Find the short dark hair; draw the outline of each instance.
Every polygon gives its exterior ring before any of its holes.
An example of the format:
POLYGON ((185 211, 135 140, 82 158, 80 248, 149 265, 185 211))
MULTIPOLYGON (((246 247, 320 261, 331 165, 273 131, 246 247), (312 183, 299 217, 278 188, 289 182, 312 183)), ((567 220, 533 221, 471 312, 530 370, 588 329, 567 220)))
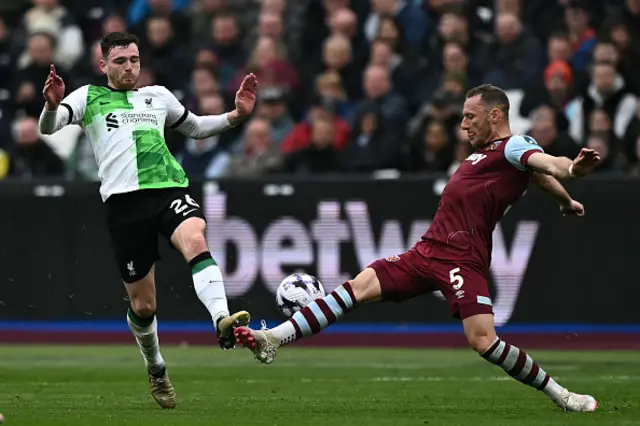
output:
POLYGON ((506 93, 498 87, 488 84, 482 84, 484 85, 477 86, 469 90, 466 95, 467 99, 480 95, 482 103, 484 104, 487 109, 498 107, 507 120, 509 116, 510 103, 506 93))
POLYGON ((129 33, 121 32, 112 32, 103 37, 100 43, 102 55, 105 59, 107 57, 111 49, 115 47, 126 47, 132 44, 139 46, 139 39, 134 35, 129 33))

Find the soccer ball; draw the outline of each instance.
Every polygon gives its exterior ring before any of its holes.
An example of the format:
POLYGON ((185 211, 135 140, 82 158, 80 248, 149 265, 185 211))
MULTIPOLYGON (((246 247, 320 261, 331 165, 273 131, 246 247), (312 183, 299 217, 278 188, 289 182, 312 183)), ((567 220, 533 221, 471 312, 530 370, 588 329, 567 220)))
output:
POLYGON ((285 316, 290 317, 295 313, 299 311, 314 300, 325 296, 325 291, 319 280, 314 276, 304 273, 294 273, 285 278, 280 284, 276 293, 276 302, 279 309, 285 316))

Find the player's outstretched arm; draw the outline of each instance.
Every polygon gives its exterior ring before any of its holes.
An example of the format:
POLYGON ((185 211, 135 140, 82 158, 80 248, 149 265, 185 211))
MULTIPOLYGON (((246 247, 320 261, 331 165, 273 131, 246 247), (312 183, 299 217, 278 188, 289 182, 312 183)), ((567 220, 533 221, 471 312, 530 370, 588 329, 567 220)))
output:
POLYGON ((39 129, 42 134, 52 134, 66 125, 68 121, 69 111, 65 108, 58 108, 64 95, 65 89, 65 85, 63 79, 57 75, 54 65, 51 65, 49 74, 45 82, 43 93, 45 100, 45 106, 40 116, 39 123, 39 129))
POLYGON ((65 85, 63 79, 56 73, 55 66, 51 65, 49 74, 45 83, 43 91, 43 96, 45 99, 45 105, 39 119, 39 129, 41 133, 47 135, 52 134, 70 124, 81 124, 86 108, 87 86, 83 86, 75 90, 63 99, 65 91, 65 85))
POLYGON ((558 180, 552 176, 544 173, 534 172, 533 175, 533 179, 534 183, 559 202, 561 212, 564 216, 568 214, 577 216, 579 217, 584 216, 584 206, 579 202, 574 200, 558 180))
POLYGON ((169 115, 175 115, 175 111, 179 111, 180 115, 171 126, 185 136, 197 139, 201 139, 213 136, 221 133, 239 124, 248 118, 252 112, 255 105, 256 97, 257 80, 254 74, 249 74, 245 78, 236 94, 235 103, 236 108, 232 111, 221 115, 198 116, 188 111, 182 107, 178 100, 173 97, 170 107, 169 115))
POLYGON ((599 153, 594 150, 583 148, 577 157, 573 160, 566 157, 557 157, 541 152, 535 152, 528 156, 527 161, 527 166, 537 172, 547 174, 561 180, 568 179, 573 179, 585 176, 591 172, 600 160, 599 153))

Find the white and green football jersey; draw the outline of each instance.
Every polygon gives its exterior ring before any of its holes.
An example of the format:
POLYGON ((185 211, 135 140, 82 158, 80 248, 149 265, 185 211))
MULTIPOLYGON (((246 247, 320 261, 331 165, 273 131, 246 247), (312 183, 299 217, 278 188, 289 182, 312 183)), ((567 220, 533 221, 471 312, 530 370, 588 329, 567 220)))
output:
POLYGON ((70 116, 67 124, 78 124, 83 128, 92 146, 98 166, 98 172, 101 183, 100 191, 103 201, 113 194, 130 192, 144 189, 188 186, 188 180, 184 171, 168 150, 164 137, 164 126, 177 127, 187 118, 188 111, 169 90, 161 86, 150 86, 134 90, 122 91, 102 86, 86 85, 69 94, 60 104, 69 111, 70 116))

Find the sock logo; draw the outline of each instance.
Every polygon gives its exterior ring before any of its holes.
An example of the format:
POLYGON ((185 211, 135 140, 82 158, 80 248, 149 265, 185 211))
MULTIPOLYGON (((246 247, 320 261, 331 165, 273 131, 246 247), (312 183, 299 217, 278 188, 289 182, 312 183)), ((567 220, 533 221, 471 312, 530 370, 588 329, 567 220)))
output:
POLYGON ((134 263, 133 261, 129 261, 126 266, 129 271, 129 275, 131 276, 135 276, 136 275, 136 271, 134 267, 134 263))

